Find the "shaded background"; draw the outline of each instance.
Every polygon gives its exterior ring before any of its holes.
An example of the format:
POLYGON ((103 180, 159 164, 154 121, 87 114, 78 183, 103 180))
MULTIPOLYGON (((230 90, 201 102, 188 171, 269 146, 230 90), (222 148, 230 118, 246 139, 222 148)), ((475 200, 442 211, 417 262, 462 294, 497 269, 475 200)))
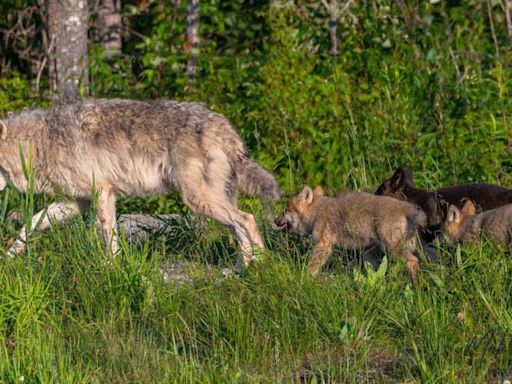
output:
MULTIPOLYGON (((512 186, 508 145, 511 129, 512 26, 505 1, 328 1, 240 1, 201 0, 199 4, 198 45, 187 33, 187 20, 191 4, 198 1, 96 0, 88 3, 88 54, 86 58, 87 79, 80 78, 79 97, 170 98, 199 101, 228 117, 241 132, 258 161, 275 173, 284 189, 294 193, 305 182, 313 185, 322 184, 332 189, 372 189, 398 166, 410 166, 415 169, 415 182, 427 187, 459 182, 489 181, 512 186), (193 55, 197 63, 195 82, 187 77, 187 64, 193 55)), ((0 4, 0 114, 38 105, 47 105, 60 96, 53 89, 51 63, 57 55, 50 43, 48 7, 53 2, 8 0, 0 4)))

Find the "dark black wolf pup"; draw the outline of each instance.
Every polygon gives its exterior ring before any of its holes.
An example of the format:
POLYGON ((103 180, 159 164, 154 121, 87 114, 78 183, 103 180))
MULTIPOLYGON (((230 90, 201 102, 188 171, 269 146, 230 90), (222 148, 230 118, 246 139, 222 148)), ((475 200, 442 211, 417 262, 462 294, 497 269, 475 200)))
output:
POLYGON ((512 203, 512 190, 501 186, 479 183, 471 184, 467 184, 445 187, 431 191, 415 188, 412 176, 412 170, 409 168, 398 168, 392 177, 380 185, 375 194, 380 195, 390 196, 419 205, 427 215, 429 230, 438 230, 441 222, 447 210, 447 205, 452 204, 462 210, 466 199, 473 201, 479 211, 487 211, 507 204, 512 203))

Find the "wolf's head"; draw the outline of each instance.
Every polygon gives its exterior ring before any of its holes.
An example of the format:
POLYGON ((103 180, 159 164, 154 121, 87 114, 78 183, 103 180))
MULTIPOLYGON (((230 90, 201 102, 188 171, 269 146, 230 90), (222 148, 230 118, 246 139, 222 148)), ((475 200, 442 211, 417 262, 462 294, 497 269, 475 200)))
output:
POLYGON ((474 204, 471 200, 467 199, 464 204, 460 211, 455 205, 451 204, 448 208, 447 214, 442 223, 442 228, 443 232, 449 243, 454 243, 459 242, 464 234, 464 230, 463 226, 464 222, 468 217, 475 216, 477 212, 476 208, 474 204))
POLYGON ((410 186, 414 185, 412 178, 412 170, 409 168, 400 168, 395 171, 392 177, 381 184, 374 194, 379 195, 397 197, 404 189, 406 185, 410 186))
POLYGON ((316 211, 314 204, 316 200, 324 196, 324 192, 321 187, 317 187, 313 190, 306 185, 303 190, 298 194, 290 199, 285 209, 285 212, 275 219, 275 223, 280 229, 302 234, 310 234, 312 227, 311 222, 314 218, 316 211))

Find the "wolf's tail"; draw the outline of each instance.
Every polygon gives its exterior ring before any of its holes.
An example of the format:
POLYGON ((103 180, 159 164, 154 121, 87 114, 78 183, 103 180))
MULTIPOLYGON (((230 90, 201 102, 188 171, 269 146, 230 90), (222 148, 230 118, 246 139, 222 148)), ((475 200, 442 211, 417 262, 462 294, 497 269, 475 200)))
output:
POLYGON ((236 176, 237 186, 242 189, 244 193, 253 196, 258 196, 270 201, 275 201, 280 198, 281 192, 272 174, 267 171, 263 168, 253 159, 252 159, 244 142, 238 133, 225 117, 219 115, 220 121, 216 124, 210 126, 209 133, 211 140, 217 143, 218 147, 223 151, 229 160, 232 172, 236 176))
POLYGON ((279 199, 281 195, 281 192, 276 181, 272 175, 258 164, 255 160, 250 157, 248 153, 245 150, 243 153, 239 153, 238 158, 234 165, 234 170, 237 177, 238 183, 242 190, 249 195, 261 197, 270 200, 275 201, 279 199))

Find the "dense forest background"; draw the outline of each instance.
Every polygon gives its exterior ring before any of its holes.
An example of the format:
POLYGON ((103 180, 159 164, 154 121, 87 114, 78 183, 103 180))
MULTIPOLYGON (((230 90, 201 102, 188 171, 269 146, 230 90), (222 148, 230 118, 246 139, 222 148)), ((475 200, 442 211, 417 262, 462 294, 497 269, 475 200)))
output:
MULTIPOLYGON (((397 166, 410 166, 416 170, 415 181, 428 187, 457 182, 486 181, 512 185, 510 148, 512 99, 512 25, 510 21, 511 5, 499 0, 460 1, 351 0, 345 1, 316 1, 200 0, 199 5, 198 42, 189 36, 187 28, 191 4, 199 1, 90 0, 88 6, 88 79, 81 79, 80 97, 169 98, 199 101, 228 117, 241 132, 258 161, 274 172, 285 189, 295 191, 305 182, 335 188, 372 189, 397 166), (115 43, 107 45, 100 35, 105 27, 101 8, 107 3, 115 5, 115 43), (197 72, 191 81, 188 68, 191 58, 197 63, 197 72)), ((55 100, 50 62, 54 53, 49 37, 48 1, 3 0, 0 7, 0 115, 26 107, 49 104, 55 100)))

